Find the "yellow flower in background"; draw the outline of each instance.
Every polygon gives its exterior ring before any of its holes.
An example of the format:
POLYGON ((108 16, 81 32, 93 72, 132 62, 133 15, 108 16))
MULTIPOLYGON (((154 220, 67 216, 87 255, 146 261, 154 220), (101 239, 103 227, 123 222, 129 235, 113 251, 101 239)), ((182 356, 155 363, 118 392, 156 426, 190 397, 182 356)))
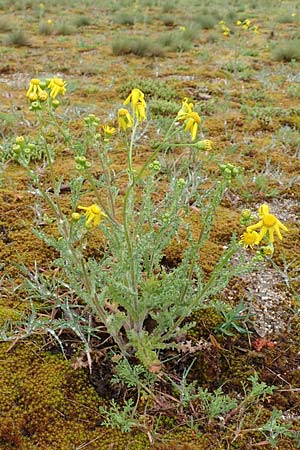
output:
POLYGON ((278 220, 275 215, 269 213, 269 206, 264 204, 264 205, 260 206, 258 213, 261 220, 257 223, 253 225, 247 227, 247 232, 249 232, 260 229, 260 231, 257 240, 258 244, 266 235, 270 243, 274 243, 274 232, 276 233, 280 240, 282 240, 281 230, 288 231, 287 227, 278 220))
POLYGON ((186 27, 184 26, 179 26, 179 30, 182 32, 185 32, 186 31, 186 27))
POLYGON ((104 140, 109 140, 112 135, 116 133, 117 129, 108 125, 104 125, 103 128, 104 136, 104 140))
POLYGON ((257 232, 255 231, 245 231, 241 236, 241 240, 240 238, 239 244, 243 245, 246 249, 248 247, 253 248, 254 245, 258 243, 258 238, 259 236, 257 232))
POLYGON ((201 119, 197 112, 192 112, 180 116, 179 119, 181 120, 185 120, 185 130, 183 131, 190 132, 192 138, 192 142, 196 137, 198 129, 198 125, 201 123, 201 119))
POLYGON ((40 87, 41 81, 38 79, 31 79, 30 83, 29 88, 27 91, 26 95, 29 99, 31 101, 35 101, 38 99, 38 95, 42 92, 43 92, 41 86, 40 87))
POLYGON ((118 122, 119 128, 120 128, 125 131, 127 128, 131 128, 133 125, 133 120, 130 114, 127 109, 123 108, 122 108, 118 110, 118 122))
POLYGON ((54 99, 58 96, 57 95, 61 93, 63 96, 66 92, 66 82, 59 78, 55 78, 51 79, 48 85, 48 88, 52 90, 50 92, 50 96, 53 100, 54 99))
POLYGON ((47 24, 51 25, 53 22, 51 19, 48 19, 47 22, 47 24))
POLYGON ((78 209, 86 211, 85 212, 85 214, 84 214, 87 219, 85 224, 88 228, 91 224, 97 227, 100 223, 102 218, 106 218, 107 216, 96 203, 91 205, 92 206, 86 207, 78 205, 78 209))
POLYGON ((136 88, 134 88, 124 102, 124 105, 129 105, 127 104, 131 103, 131 106, 134 113, 140 122, 146 118, 145 107, 146 109, 146 103, 144 99, 144 93, 140 90, 136 88))

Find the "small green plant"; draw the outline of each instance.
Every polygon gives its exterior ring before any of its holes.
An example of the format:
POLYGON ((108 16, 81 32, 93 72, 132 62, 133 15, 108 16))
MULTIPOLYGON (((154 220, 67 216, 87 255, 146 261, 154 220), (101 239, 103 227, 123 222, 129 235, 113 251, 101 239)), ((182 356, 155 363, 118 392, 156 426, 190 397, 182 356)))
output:
POLYGON ((223 322, 217 326, 216 331, 221 333, 227 336, 234 336, 236 332, 242 334, 248 334, 247 322, 249 322, 251 315, 248 307, 241 302, 235 307, 229 305, 222 302, 214 302, 213 305, 217 312, 222 318, 223 322))
POLYGON ((137 37, 134 38, 130 37, 117 37, 112 43, 112 48, 113 54, 117 55, 121 55, 132 54, 143 57, 146 56, 163 56, 164 52, 163 48, 155 42, 148 39, 141 38, 137 37))
POLYGON ((292 14, 286 15, 288 14, 284 14, 277 17, 277 22, 280 23, 284 24, 287 23, 291 23, 295 22, 295 16, 292 14))
POLYGON ((110 408, 108 409, 100 406, 100 412, 104 418, 102 425, 115 429, 119 429, 124 433, 129 432, 134 428, 139 426, 139 422, 133 413, 133 399, 125 400, 123 407, 119 405, 113 399, 110 403, 110 408))
POLYGON ((74 33, 74 28, 66 22, 61 22, 56 25, 55 31, 57 35, 66 36, 70 35, 74 33))
POLYGON ((159 45, 160 46, 164 48, 168 51, 185 51, 191 48, 192 44, 192 42, 186 34, 185 36, 185 31, 172 31, 174 32, 170 32, 162 34, 161 34, 157 40, 157 41, 159 45))
POLYGON ((236 408, 238 404, 236 399, 224 394, 221 387, 210 393, 207 389, 199 388, 198 394, 202 402, 207 417, 209 422, 210 422, 217 418, 223 417, 230 411, 236 408))
POLYGON ((160 20, 162 21, 164 25, 173 27, 174 26, 177 24, 177 20, 176 19, 173 15, 167 14, 160 16, 160 20))
POLYGON ((263 434, 272 447, 277 447, 278 439, 282 437, 292 437, 293 435, 290 429, 291 427, 287 424, 283 423, 282 411, 276 410, 278 409, 273 409, 270 419, 259 429, 263 434))
POLYGON ((174 0, 167 0, 163 2, 162 12, 164 13, 168 13, 173 12, 176 6, 176 4, 174 0))
POLYGON ((89 26, 91 24, 91 20, 88 16, 84 15, 80 15, 76 17, 74 21, 74 25, 79 28, 82 27, 89 26))
POLYGON ((118 24, 121 25, 133 26, 135 23, 135 16, 129 13, 121 13, 119 14, 114 16, 113 21, 118 24))
POLYGON ((207 29, 205 30, 213 29, 217 23, 218 21, 216 17, 212 15, 200 15, 195 18, 195 22, 198 24, 201 29, 207 29))
POLYGON ((30 41, 29 38, 23 30, 17 30, 19 31, 14 31, 9 34, 5 40, 5 44, 11 46, 21 47, 24 46, 28 46, 30 45, 30 41))
POLYGON ((54 32, 54 28, 52 22, 53 21, 41 21, 39 25, 39 34, 47 36, 52 34, 54 32))
POLYGON ((0 17, 0 33, 4 33, 10 31, 14 28, 14 24, 11 22, 10 18, 6 17, 2 17, 1 19, 0 17))
POLYGON ((295 39, 293 40, 287 41, 279 43, 274 49, 272 53, 273 57, 276 61, 290 62, 293 60, 299 61, 300 59, 300 41, 299 39, 295 39))

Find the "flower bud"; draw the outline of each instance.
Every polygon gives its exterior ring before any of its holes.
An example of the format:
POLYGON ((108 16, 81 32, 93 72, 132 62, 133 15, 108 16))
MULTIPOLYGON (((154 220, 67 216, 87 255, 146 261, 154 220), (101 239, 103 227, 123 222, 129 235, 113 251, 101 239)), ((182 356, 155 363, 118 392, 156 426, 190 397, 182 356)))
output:
POLYGON ((186 184, 186 182, 183 178, 179 178, 176 183, 177 187, 180 188, 184 188, 186 184))
POLYGON ((17 136, 15 140, 16 144, 22 145, 23 144, 24 146, 25 140, 23 136, 22 136, 17 136))
POLYGON ((78 222, 80 220, 81 216, 81 214, 76 212, 72 213, 72 217, 71 215, 73 221, 76 222, 78 222))
POLYGON ((56 99, 55 99, 53 100, 52 101, 52 105, 55 109, 60 105, 60 101, 56 99))

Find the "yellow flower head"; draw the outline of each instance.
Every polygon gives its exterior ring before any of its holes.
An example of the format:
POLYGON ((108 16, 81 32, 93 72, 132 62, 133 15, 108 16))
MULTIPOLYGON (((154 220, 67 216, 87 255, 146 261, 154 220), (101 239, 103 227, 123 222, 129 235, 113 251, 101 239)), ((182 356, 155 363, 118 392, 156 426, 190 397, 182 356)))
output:
POLYGON ((48 93, 44 90, 41 90, 38 95, 38 99, 42 102, 46 101, 48 97, 48 93))
POLYGON ((90 205, 92 206, 86 207, 78 205, 78 209, 86 211, 85 212, 85 214, 84 214, 87 219, 85 224, 88 228, 92 223, 95 227, 96 226, 100 225, 101 219, 107 217, 107 216, 101 209, 98 205, 94 204, 90 205))
POLYGON ((48 85, 48 88, 52 90, 50 92, 50 96, 53 100, 54 99, 58 96, 57 95, 61 93, 63 96, 66 92, 66 82, 59 78, 55 78, 51 79, 48 85))
POLYGON ((193 103, 188 103, 188 99, 186 96, 182 102, 182 106, 177 115, 178 115, 178 118, 181 118, 181 116, 185 115, 192 112, 193 110, 193 103))
POLYGON ((257 232, 253 231, 245 231, 241 236, 241 240, 240 238, 239 244, 243 245, 246 249, 248 247, 253 248, 254 245, 258 243, 258 238, 259 236, 257 232))
POLYGON ((104 125, 103 128, 105 138, 109 138, 114 134, 115 134, 117 130, 115 130, 117 129, 108 125, 104 125))
POLYGON ((201 119, 197 112, 192 112, 180 116, 179 119, 181 120, 185 120, 185 130, 183 131, 190 132, 192 138, 192 142, 196 137, 198 129, 198 125, 201 123, 201 119))
POLYGON ((140 90, 136 88, 134 88, 124 102, 124 105, 128 105, 130 102, 133 111, 139 121, 146 119, 146 112, 145 114, 146 103, 144 99, 144 93, 140 90))
POLYGON ((139 122, 143 122, 141 121, 146 120, 146 114, 145 107, 144 103, 146 102, 143 103, 139 101, 136 106, 136 108, 135 113, 137 118, 139 122))
POLYGON ((133 120, 130 114, 127 109, 123 108, 122 108, 118 110, 118 122, 119 128, 120 128, 125 131, 127 128, 131 128, 133 125, 133 120))
POLYGON ((288 231, 287 227, 278 220, 274 214, 270 214, 268 205, 263 204, 259 208, 259 216, 261 220, 256 224, 247 227, 247 232, 260 229, 258 237, 258 243, 266 236, 269 242, 272 243, 274 242, 274 231, 281 240, 282 236, 280 230, 288 231))
POLYGON ((31 79, 29 88, 27 91, 26 95, 29 99, 31 101, 35 101, 38 99, 38 95, 42 92, 42 90, 40 86, 41 82, 39 79, 31 79))

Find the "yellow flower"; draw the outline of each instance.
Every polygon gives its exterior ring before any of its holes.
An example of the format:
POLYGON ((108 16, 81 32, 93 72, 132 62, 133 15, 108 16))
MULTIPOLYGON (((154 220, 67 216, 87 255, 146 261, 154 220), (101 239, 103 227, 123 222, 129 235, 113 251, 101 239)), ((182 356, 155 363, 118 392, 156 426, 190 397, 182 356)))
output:
POLYGON ((125 131, 127 128, 131 128, 133 125, 133 120, 130 114, 127 109, 123 108, 122 108, 118 110, 118 122, 119 128, 120 128, 125 131))
POLYGON ((251 232, 251 231, 260 229, 257 241, 258 244, 266 235, 270 243, 274 243, 274 231, 281 240, 282 236, 280 230, 288 231, 287 227, 278 220, 275 215, 269 213, 269 209, 268 205, 264 205, 260 206, 259 211, 259 217, 262 219, 258 223, 247 227, 247 232, 251 232))
POLYGON ((102 217, 107 217, 107 216, 101 209, 98 205, 94 204, 90 205, 92 206, 86 207, 78 205, 78 209, 84 210, 86 211, 84 215, 87 219, 85 224, 88 228, 89 226, 92 222, 94 226, 98 226, 100 224, 102 217))
POLYGON ((46 91, 42 90, 43 91, 40 91, 38 95, 38 99, 43 102, 47 100, 48 97, 48 93, 46 91))
POLYGON ((48 85, 48 88, 52 90, 50 92, 50 96, 53 100, 54 99, 58 96, 57 95, 61 93, 63 96, 66 92, 66 82, 59 78, 55 78, 51 79, 48 85))
POLYGON ((26 95, 29 99, 31 101, 35 101, 38 99, 38 95, 42 92, 42 90, 40 86, 41 81, 38 79, 31 79, 29 88, 27 91, 26 95))
POLYGON ((240 238, 239 244, 243 245, 245 248, 249 247, 253 248, 254 245, 258 243, 258 238, 259 236, 257 232, 253 231, 245 231, 241 236, 241 240, 240 238))
POLYGON ((116 133, 116 128, 112 127, 111 127, 108 125, 104 125, 103 128, 103 132, 104 130, 105 137, 109 137, 116 133))
POLYGON ((242 23, 239 19, 236 23, 236 25, 240 26, 242 23))
POLYGON ((144 93, 140 90, 136 88, 134 88, 124 102, 124 105, 128 105, 130 102, 131 104, 132 109, 139 121, 146 119, 146 112, 145 114, 146 103, 144 99, 144 93))
POLYGON ((136 108, 135 113, 137 118, 139 122, 143 122, 141 121, 146 120, 146 114, 145 107, 143 103, 139 101, 136 106, 136 108))
POLYGON ((181 116, 185 115, 192 112, 193 108, 193 103, 188 103, 188 99, 186 96, 182 102, 182 106, 177 115, 178 115, 178 118, 181 118, 181 116))
POLYGON ((185 130, 183 131, 189 131, 191 135, 193 141, 196 137, 198 129, 198 125, 201 123, 201 119, 197 112, 192 112, 186 114, 179 117, 180 120, 185 120, 185 130))
POLYGON ((186 31, 186 27, 184 26, 179 26, 179 30, 182 32, 185 32, 186 31))
POLYGON ((48 19, 47 22, 50 26, 53 22, 51 19, 48 19))

